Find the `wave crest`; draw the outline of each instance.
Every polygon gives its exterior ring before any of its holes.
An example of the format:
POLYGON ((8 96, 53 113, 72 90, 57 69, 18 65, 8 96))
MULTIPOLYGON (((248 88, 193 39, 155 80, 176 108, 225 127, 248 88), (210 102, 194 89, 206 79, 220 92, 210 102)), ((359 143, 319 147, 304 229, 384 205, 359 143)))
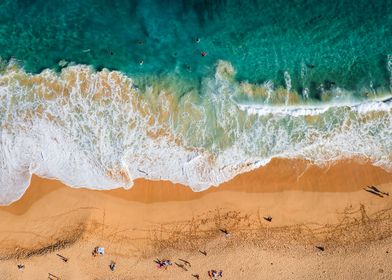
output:
MULTIPOLYGON (((1 129, 0 162, 2 171, 0 177, 0 204, 7 204, 19 198, 28 186, 32 173, 45 177, 56 178, 73 187, 87 187, 97 189, 109 189, 117 187, 131 187, 134 179, 168 180, 190 186, 195 191, 200 191, 228 180, 240 173, 249 171, 267 163, 272 157, 296 157, 307 159, 319 164, 347 157, 357 157, 369 159, 375 164, 391 171, 392 132, 391 103, 380 100, 371 100, 355 105, 349 98, 333 99, 321 108, 311 104, 290 88, 274 88, 270 82, 260 85, 235 82, 235 69, 227 62, 219 62, 214 76, 203 78, 199 91, 192 88, 184 94, 162 77, 139 87, 133 79, 117 71, 104 70, 97 72, 89 66, 80 65, 65 67, 60 74, 48 69, 37 75, 28 74, 14 63, 10 63, 0 74, 0 115, 1 129), (262 102, 262 106, 253 104, 258 100, 262 102), (347 101, 342 106, 341 100, 347 101)), ((339 90, 346 96, 350 96, 343 90, 339 90)))

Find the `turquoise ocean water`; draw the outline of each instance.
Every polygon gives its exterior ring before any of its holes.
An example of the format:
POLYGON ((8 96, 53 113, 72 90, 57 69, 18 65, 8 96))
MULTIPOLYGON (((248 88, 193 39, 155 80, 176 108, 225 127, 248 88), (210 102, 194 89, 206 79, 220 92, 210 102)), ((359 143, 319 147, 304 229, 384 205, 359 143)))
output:
POLYGON ((187 185, 195 191, 200 191, 267 164, 274 157, 305 159, 315 164, 327 165, 341 159, 356 159, 369 162, 392 172, 392 0, 367 1, 363 0, 247 0, 109 0, 0 0, 0 204, 7 204, 19 198, 27 188, 32 174, 58 179, 73 187, 83 186, 96 189, 131 187, 135 178, 166 180, 187 185))
POLYGON ((230 61, 237 73, 236 77, 239 81, 246 80, 257 84, 271 79, 277 85, 285 85, 284 76, 285 70, 290 74, 293 88, 301 93, 306 86, 311 96, 317 98, 321 82, 327 88, 337 85, 349 90, 359 90, 372 84, 374 88, 389 87, 390 75, 386 67, 388 57, 392 52, 392 0, 369 1, 365 0, 291 0, 213 0, 87 0, 83 1, 61 0, 48 1, 44 0, 1 0, 0 5, 0 55, 5 61, 12 57, 21 61, 26 70, 35 73, 47 68, 57 68, 60 60, 72 61, 78 64, 92 65, 97 69, 107 68, 124 72, 132 76, 155 75, 175 75, 195 81, 214 72, 217 60, 230 61), (207 53, 206 57, 200 56, 203 51, 207 53))

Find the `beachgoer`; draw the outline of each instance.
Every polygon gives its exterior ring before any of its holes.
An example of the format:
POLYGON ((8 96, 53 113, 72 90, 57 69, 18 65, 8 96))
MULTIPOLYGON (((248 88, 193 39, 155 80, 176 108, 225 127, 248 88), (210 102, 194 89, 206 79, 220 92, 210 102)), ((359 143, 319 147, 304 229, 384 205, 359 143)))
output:
POLYGON ((389 196, 389 193, 387 192, 382 191, 375 186, 367 186, 367 188, 371 189, 376 192, 379 193, 380 193, 384 195, 389 196))
POLYGON ((199 38, 197 38, 196 41, 196 43, 200 43, 201 39, 199 38))
POLYGON ((99 246, 95 247, 92 253, 92 257, 93 255, 94 257, 98 255, 98 254, 100 255, 104 255, 104 248, 102 247, 97 247, 99 246))
POLYGON ((266 216, 268 217, 263 217, 266 221, 271 222, 272 221, 272 217, 270 216, 266 216))
POLYGON ((205 256, 207 256, 207 252, 205 251, 203 251, 199 250, 199 252, 205 256))
POLYGON ((18 269, 19 270, 23 272, 23 271, 25 267, 23 264, 19 264, 17 265, 18 269))
POLYGON ((51 273, 48 273, 48 278, 49 280, 53 280, 60 279, 59 277, 51 273))
POLYGON ((164 268, 166 270, 168 266, 171 266, 172 265, 171 261, 166 259, 162 260, 157 259, 153 261, 156 263, 157 263, 157 268, 162 269, 160 268, 164 268))
POLYGON ((322 246, 314 246, 321 251, 324 251, 326 249, 322 246))
POLYGON ((144 60, 140 60, 139 63, 139 65, 143 65, 144 64, 144 60))
MULTIPOLYGON (((363 188, 364 190, 370 193, 379 197, 384 198, 384 197, 380 192, 376 191, 372 188, 370 187, 366 187, 368 188, 363 188)), ((389 195, 389 194, 390 193, 386 194, 389 195)))
POLYGON ((221 269, 219 272, 215 270, 210 270, 209 272, 208 270, 208 275, 211 279, 216 280, 220 278, 222 278, 223 272, 221 269))
POLYGON ((61 261, 67 262, 68 260, 69 259, 59 254, 55 254, 63 260, 61 261))
POLYGON ((116 267, 116 263, 113 261, 112 260, 109 266, 110 270, 113 271, 114 271, 116 267))
POLYGON ((207 56, 207 53, 203 51, 201 53, 202 58, 203 57, 207 56))
POLYGON ((221 232, 224 233, 225 237, 229 237, 230 235, 230 233, 225 229, 220 229, 221 232))

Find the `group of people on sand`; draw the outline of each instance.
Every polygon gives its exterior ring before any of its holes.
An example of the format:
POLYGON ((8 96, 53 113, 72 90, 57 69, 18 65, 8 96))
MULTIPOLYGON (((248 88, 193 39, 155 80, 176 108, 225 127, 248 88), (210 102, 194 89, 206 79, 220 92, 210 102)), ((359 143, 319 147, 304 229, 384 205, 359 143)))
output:
MULTIPOLYGON (((105 251, 104 247, 101 247, 97 246, 93 249, 92 254, 92 256, 95 257, 99 255, 104 255, 105 251)), ((110 270, 113 271, 116 269, 116 263, 113 261, 111 261, 109 265, 110 270)))
MULTIPOLYGON (((161 259, 163 260, 157 259, 156 259, 153 261, 157 264, 157 268, 166 270, 168 267, 172 265, 172 263, 170 260, 166 259, 161 259)), ((223 277, 223 272, 222 270, 216 271, 218 270, 209 270, 207 273, 210 279, 215 280, 217 280, 223 277)), ((199 279, 199 275, 198 274, 196 275, 191 275, 193 276, 197 279, 199 279)), ((190 267, 190 263, 186 261, 184 262, 187 263, 190 267)))

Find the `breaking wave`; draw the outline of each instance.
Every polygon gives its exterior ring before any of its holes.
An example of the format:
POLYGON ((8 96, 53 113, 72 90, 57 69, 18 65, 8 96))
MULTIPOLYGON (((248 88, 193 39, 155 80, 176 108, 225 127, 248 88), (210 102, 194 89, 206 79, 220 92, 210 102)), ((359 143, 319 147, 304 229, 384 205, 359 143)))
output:
POLYGON ((285 73, 286 87, 276 87, 270 82, 259 85, 235 81, 233 68, 229 63, 220 61, 213 76, 203 78, 199 88, 181 86, 181 82, 169 77, 152 77, 148 82, 142 83, 119 72, 105 69, 98 72, 88 66, 80 65, 64 67, 60 74, 48 69, 38 74, 29 74, 12 61, 0 71, 0 204, 6 204, 16 200, 22 195, 28 186, 33 173, 43 177, 56 178, 73 187, 86 187, 94 189, 130 188, 134 179, 167 180, 186 185, 197 192, 220 184, 241 173, 249 171, 266 164, 274 157, 297 158, 307 159, 317 164, 323 164, 335 160, 354 157, 366 159, 387 170, 392 171, 392 103, 388 97, 390 90, 376 93, 370 90, 367 99, 355 99, 353 94, 336 86, 322 91, 320 102, 309 100, 306 89, 301 94, 292 91, 289 73, 285 73))

